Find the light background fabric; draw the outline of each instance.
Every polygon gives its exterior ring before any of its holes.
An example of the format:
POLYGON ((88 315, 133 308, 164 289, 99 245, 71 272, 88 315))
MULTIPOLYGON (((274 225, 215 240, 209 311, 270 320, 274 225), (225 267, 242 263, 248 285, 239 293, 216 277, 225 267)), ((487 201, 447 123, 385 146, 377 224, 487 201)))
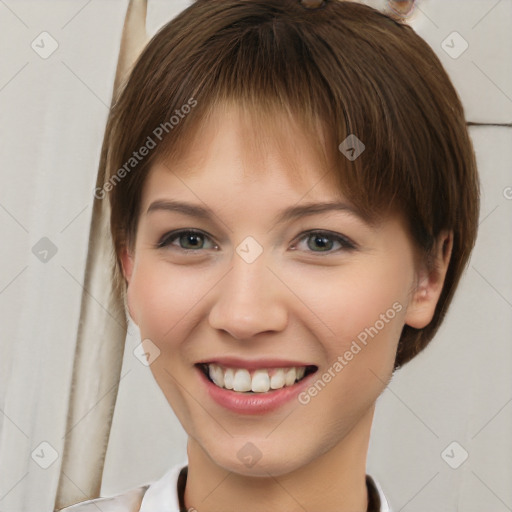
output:
MULTIPOLYGON (((0 156, 2 179, 0 198, 1 261, 0 272, 0 511, 49 511, 53 508, 60 475, 75 352, 95 182, 104 127, 109 108, 127 2, 123 0, 1 0, 0 5, 0 156), (46 30, 59 45, 55 52, 44 60, 30 45, 46 30)), ((480 126, 471 126, 483 188, 481 221, 477 246, 443 327, 427 351, 397 373, 379 400, 369 452, 368 472, 378 480, 395 510, 504 511, 512 509, 511 467, 512 379, 512 312, 512 231, 510 227, 512 204, 512 63, 509 58, 512 47, 512 2, 508 0, 420 0, 411 23, 440 56, 463 100, 468 120, 480 126), (469 44, 458 58, 452 57, 464 44, 455 31, 469 44)), ((185 435, 149 371, 133 353, 141 341, 133 324, 127 339, 101 491, 102 496, 119 492, 159 477, 185 455, 185 435)), ((189 4, 180 0, 149 0, 147 28, 150 35, 189 4)), ((96 386, 100 397, 112 392, 107 374, 97 372, 85 385, 96 386)), ((97 299, 98 313, 107 306, 97 299)), ((104 364, 98 353, 98 369, 104 364)))

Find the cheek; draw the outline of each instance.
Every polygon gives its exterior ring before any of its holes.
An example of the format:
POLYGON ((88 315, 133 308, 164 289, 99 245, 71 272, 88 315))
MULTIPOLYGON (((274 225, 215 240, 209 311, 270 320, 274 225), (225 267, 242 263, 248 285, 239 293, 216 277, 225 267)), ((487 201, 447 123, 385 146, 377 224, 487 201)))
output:
MULTIPOLYGON (((386 365, 394 361, 394 354, 403 325, 407 303, 409 276, 403 261, 391 259, 378 265, 360 265, 345 269, 340 269, 314 281, 315 286, 306 286, 303 282, 299 289, 306 290, 305 294, 301 297, 310 308, 311 312, 322 321, 316 336, 326 341, 324 345, 329 360, 334 360, 348 351, 357 352, 352 358, 369 365, 371 360, 379 361, 386 365), (362 347, 359 352, 357 346, 362 347)), ((347 354, 348 359, 353 356, 347 354)))
POLYGON ((193 314, 193 310, 198 304, 207 291, 207 284, 199 272, 172 266, 161 261, 152 261, 141 258, 128 288, 128 300, 143 337, 147 337, 156 341, 164 341, 175 337, 176 332, 183 320, 193 314))

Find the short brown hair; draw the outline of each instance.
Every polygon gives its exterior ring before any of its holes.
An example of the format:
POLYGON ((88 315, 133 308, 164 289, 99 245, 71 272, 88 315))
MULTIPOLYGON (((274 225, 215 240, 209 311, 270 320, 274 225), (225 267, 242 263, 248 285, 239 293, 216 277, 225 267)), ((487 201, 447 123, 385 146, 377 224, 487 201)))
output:
POLYGON ((344 194, 370 219, 379 217, 392 206, 405 216, 418 249, 428 257, 438 234, 444 229, 454 231, 453 250, 442 292, 432 322, 421 330, 405 325, 397 349, 395 369, 409 361, 429 343, 443 320, 476 239, 479 208, 479 185, 475 158, 460 99, 435 53, 412 28, 366 5, 345 1, 325 1, 319 9, 306 9, 299 0, 197 0, 153 36, 134 67, 109 115, 100 163, 106 180, 98 200, 108 191, 111 205, 111 229, 115 251, 115 278, 119 293, 125 293, 119 256, 124 247, 132 247, 136 234, 142 188, 154 160, 178 155, 196 128, 221 102, 233 102, 270 120, 275 109, 300 119, 314 142, 321 143, 331 163, 329 168, 344 194), (365 151, 352 162, 337 147, 352 133, 365 144, 365 151), (133 152, 157 138, 155 132, 161 135, 155 148, 143 159, 132 163, 133 152), (317 126, 322 127, 323 139, 319 137, 317 126))

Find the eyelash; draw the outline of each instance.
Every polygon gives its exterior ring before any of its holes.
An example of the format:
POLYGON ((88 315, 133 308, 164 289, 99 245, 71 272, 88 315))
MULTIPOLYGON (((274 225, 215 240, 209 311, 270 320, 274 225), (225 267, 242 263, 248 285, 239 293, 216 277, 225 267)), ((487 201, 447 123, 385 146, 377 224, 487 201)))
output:
MULTIPOLYGON (((298 243, 311 237, 315 236, 329 239, 340 244, 340 248, 336 250, 322 251, 306 251, 308 252, 317 253, 320 255, 329 254, 333 254, 342 250, 351 251, 356 249, 357 245, 346 237, 329 231, 317 230, 313 230, 304 233, 299 237, 295 239, 298 243)), ((173 241, 184 235, 195 235, 212 240, 212 237, 204 232, 191 229, 185 229, 168 233, 161 238, 156 247, 160 249, 170 246, 173 241)), ((173 247, 177 250, 188 254, 201 252, 204 249, 186 249, 179 247, 173 247)), ((295 247, 296 243, 292 246, 295 247)))

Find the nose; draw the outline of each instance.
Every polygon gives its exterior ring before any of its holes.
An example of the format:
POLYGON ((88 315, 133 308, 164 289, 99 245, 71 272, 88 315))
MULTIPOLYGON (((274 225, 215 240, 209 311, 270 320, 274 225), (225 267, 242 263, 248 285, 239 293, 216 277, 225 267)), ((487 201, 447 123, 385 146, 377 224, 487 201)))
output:
POLYGON ((236 254, 234 254, 232 268, 221 281, 218 285, 214 303, 209 314, 209 324, 215 329, 222 330, 228 333, 237 340, 249 339, 261 333, 278 332, 284 330, 288 322, 288 311, 286 305, 285 287, 268 267, 265 258, 261 257, 249 264, 236 254))

